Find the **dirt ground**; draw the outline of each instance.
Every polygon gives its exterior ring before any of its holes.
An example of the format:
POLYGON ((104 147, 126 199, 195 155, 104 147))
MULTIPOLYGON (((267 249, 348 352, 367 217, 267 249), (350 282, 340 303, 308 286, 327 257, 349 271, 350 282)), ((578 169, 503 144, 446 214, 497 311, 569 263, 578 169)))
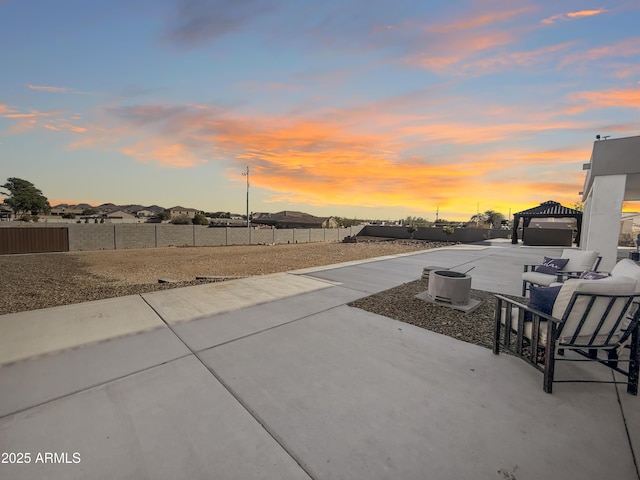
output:
POLYGON ((37 309, 197 284, 196 276, 230 277, 260 275, 421 250, 444 245, 431 242, 399 240, 353 243, 325 243, 208 247, 184 247, 76 252, 49 254, 11 255, 0 256, 0 314, 37 309), (159 284, 158 279, 172 279, 177 283, 159 284))

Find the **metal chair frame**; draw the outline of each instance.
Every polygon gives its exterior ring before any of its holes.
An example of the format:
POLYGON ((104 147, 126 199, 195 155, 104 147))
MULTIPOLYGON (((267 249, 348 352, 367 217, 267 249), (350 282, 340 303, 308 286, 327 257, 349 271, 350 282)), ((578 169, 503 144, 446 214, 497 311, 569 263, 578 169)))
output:
POLYGON ((543 388, 545 392, 552 393, 553 382, 627 383, 627 392, 632 395, 638 395, 638 381, 640 366, 640 339, 639 330, 640 308, 640 294, 610 295, 574 292, 561 319, 530 308, 519 302, 501 295, 495 295, 496 301, 493 353, 497 355, 501 348, 519 357, 543 373, 543 388), (555 361, 596 361, 627 377, 627 382, 588 380, 554 380, 555 361), (608 305, 588 341, 577 342, 581 331, 585 325, 592 306, 598 298, 608 299, 608 305), (560 341, 562 332, 576 302, 581 297, 588 297, 588 304, 569 340, 560 341), (611 314, 614 303, 619 299, 625 299, 625 304, 620 314, 616 316, 613 326, 607 332, 602 329, 611 314), (530 312, 532 325, 530 339, 525 336, 525 312, 530 312), (543 319, 546 323, 547 329, 546 344, 540 346, 540 323, 543 319), (565 350, 572 350, 586 359, 556 358, 556 354, 563 357, 565 350), (625 318, 629 323, 618 340, 612 338, 625 318), (623 346, 629 350, 629 360, 621 360, 618 356, 618 349, 623 346), (516 330, 512 328, 512 315, 514 306, 518 308, 518 320, 516 330), (540 361, 538 354, 539 349, 544 349, 544 361, 540 361), (505 311, 505 325, 501 323, 503 306, 505 311), (626 370, 620 367, 619 363, 629 363, 626 370), (604 341, 596 341, 597 337, 602 335, 606 336, 604 341), (529 342, 530 351, 528 355, 524 345, 529 342), (601 359, 599 353, 607 353, 607 359, 601 359))

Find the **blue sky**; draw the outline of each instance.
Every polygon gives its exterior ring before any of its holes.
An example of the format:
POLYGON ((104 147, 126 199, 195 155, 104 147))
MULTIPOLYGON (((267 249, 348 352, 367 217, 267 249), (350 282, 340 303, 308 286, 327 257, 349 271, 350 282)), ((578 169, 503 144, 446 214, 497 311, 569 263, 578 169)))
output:
POLYGON ((212 211, 245 212, 247 165, 251 171, 251 211, 300 210, 319 215, 391 219, 415 216, 465 219, 479 211, 495 209, 507 215, 551 199, 569 206, 578 201, 584 178, 582 163, 588 162, 596 134, 620 137, 640 135, 640 2, 633 0, 606 1, 596 4, 579 1, 461 0, 445 1, 133 0, 112 2, 0 0, 0 181, 14 176, 31 180, 54 204, 64 202, 178 205, 212 211))

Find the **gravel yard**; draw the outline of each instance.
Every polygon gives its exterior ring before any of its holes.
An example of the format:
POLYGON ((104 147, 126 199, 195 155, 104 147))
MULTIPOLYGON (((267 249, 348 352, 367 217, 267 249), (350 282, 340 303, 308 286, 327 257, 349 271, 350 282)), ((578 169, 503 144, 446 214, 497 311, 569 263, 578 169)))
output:
POLYGON ((213 247, 185 247, 75 252, 47 254, 9 255, 0 256, 0 315, 4 314, 179 287, 201 283, 195 280, 196 276, 230 277, 260 275, 400 253, 412 252, 442 246, 440 243, 405 240, 350 243, 318 243, 213 247), (177 283, 158 284, 160 278, 175 279, 177 283))
MULTIPOLYGON (((358 243, 319 243, 209 247, 181 247, 0 256, 0 315, 24 311, 193 285, 209 281, 222 281, 229 278, 268 274, 388 255, 413 252, 446 245, 441 243, 407 240, 358 239, 358 243), (215 280, 195 280, 196 276, 219 277, 215 280), (158 279, 172 279, 175 283, 158 283, 158 279)), ((426 280, 419 279, 350 303, 351 306, 382 315, 488 348, 492 346, 494 296, 488 292, 472 290, 471 297, 484 303, 469 314, 418 299, 414 296, 427 290, 428 284, 426 280)))
POLYGON ((428 281, 419 279, 350 303, 350 306, 357 307, 370 312, 386 316, 397 320, 488 348, 492 348, 494 321, 495 298, 492 293, 471 289, 471 298, 482 301, 481 305, 471 312, 467 313, 446 306, 430 303, 414 297, 428 289, 428 281))

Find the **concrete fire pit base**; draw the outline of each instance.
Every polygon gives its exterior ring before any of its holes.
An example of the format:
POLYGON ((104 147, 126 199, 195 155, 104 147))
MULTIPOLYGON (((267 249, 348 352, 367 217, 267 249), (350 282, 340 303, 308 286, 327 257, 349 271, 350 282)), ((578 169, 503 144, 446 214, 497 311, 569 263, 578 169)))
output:
POLYGON ((468 303, 460 305, 455 305, 449 302, 434 299, 429 295, 428 290, 419 294, 415 295, 415 298, 431 303, 439 305, 448 307, 454 309, 459 310, 465 313, 470 313, 482 304, 482 301, 470 298, 468 303))

